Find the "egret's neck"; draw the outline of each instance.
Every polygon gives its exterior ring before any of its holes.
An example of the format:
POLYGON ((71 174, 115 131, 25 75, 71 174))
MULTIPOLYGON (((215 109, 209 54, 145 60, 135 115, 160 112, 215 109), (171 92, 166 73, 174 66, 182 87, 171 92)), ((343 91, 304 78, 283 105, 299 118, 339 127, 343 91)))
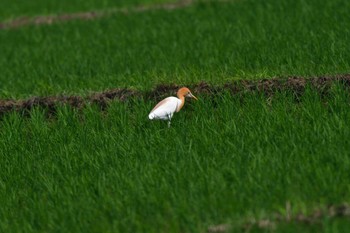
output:
POLYGON ((181 102, 180 106, 178 106, 177 111, 178 113, 180 110, 183 106, 185 102, 185 97, 182 95, 178 95, 178 99, 179 98, 181 102))

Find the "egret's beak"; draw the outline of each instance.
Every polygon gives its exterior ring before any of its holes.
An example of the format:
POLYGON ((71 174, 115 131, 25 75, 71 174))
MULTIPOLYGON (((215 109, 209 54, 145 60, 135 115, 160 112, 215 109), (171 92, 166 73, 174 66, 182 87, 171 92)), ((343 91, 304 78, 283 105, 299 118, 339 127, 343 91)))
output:
POLYGON ((198 101, 197 97, 196 97, 191 93, 189 94, 191 98, 193 98, 198 101))

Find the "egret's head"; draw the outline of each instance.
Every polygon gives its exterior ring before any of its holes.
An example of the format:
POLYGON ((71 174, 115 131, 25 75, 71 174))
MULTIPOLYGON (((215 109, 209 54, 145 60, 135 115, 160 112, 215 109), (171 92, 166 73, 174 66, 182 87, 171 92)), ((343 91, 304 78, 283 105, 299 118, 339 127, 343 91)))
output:
POLYGON ((191 92, 187 87, 183 87, 179 89, 177 93, 177 95, 179 98, 184 97, 188 97, 193 98, 197 100, 198 100, 191 92))

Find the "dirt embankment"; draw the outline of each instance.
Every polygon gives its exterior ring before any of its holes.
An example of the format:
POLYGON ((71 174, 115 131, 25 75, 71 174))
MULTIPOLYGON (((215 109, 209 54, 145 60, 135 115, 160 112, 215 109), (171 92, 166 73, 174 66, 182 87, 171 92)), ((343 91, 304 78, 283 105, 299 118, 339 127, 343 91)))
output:
MULTIPOLYGON (((244 232, 250 232, 254 229, 262 229, 269 232, 272 230, 273 231, 281 224, 295 223, 300 224, 311 225, 322 224, 323 219, 349 218, 350 214, 350 204, 346 203, 335 205, 329 205, 325 207, 316 209, 312 212, 308 214, 298 213, 300 214, 293 214, 291 210, 291 204, 287 201, 285 212, 284 214, 278 213, 274 213, 271 218, 259 219, 251 218, 243 221, 242 230, 244 232)), ((231 232, 230 230, 234 227, 229 224, 221 224, 217 225, 209 226, 207 230, 208 233, 220 233, 231 232)))
MULTIPOLYGON (((36 107, 46 108, 50 114, 54 114, 56 110, 57 106, 66 105, 70 106, 74 108, 81 109, 88 104, 95 104, 104 109, 108 106, 109 102, 114 100, 125 101, 131 98, 143 97, 145 99, 153 100, 157 101, 169 95, 175 95, 177 90, 184 85, 170 84, 165 84, 156 86, 153 90, 146 92, 123 88, 125 89, 118 88, 94 93, 85 97, 79 96, 57 96, 37 97, 21 100, 8 99, 4 100, 0 100, 0 115, 13 111, 23 112, 27 112, 36 107)), ((326 95, 332 84, 339 83, 350 88, 350 74, 331 77, 321 77, 305 78, 299 77, 279 78, 256 80, 242 80, 230 82, 222 85, 211 85, 205 82, 187 85, 196 95, 210 95, 219 94, 224 92, 228 92, 234 95, 240 95, 255 92, 262 93, 267 96, 271 96, 278 92, 285 91, 290 91, 294 93, 297 98, 303 94, 307 85, 319 91, 322 95, 326 95)))
POLYGON ((30 16, 24 16, 3 22, 0 22, 0 30, 5 29, 18 28, 31 25, 50 25, 50 24, 63 22, 75 20, 92 20, 101 18, 109 16, 117 13, 122 14, 127 14, 134 13, 145 12, 153 10, 173 10, 187 7, 193 4, 195 0, 178 0, 178 1, 166 3, 158 4, 142 5, 130 7, 118 8, 112 8, 105 10, 100 10, 83 12, 67 13, 55 15, 45 15, 29 17, 30 16))

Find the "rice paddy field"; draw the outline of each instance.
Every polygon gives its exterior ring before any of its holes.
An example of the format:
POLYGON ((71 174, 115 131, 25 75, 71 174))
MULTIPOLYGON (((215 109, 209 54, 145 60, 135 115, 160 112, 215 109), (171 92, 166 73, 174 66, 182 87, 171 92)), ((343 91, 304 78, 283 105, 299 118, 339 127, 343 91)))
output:
POLYGON ((84 2, 70 1, 0 2, 0 97, 0 232, 269 232, 348 232, 350 228, 350 102, 350 13, 350 1, 280 0, 174 1, 158 0, 106 1, 89 0, 84 2), (175 93, 177 86, 190 86, 198 101, 188 100, 180 112, 175 114, 170 129, 165 121, 148 121, 148 113, 159 100, 175 93), (134 94, 93 101, 90 97, 107 92, 112 89, 134 94), (294 76, 281 88, 261 88, 260 83, 269 84, 294 76), (78 99, 79 104, 69 104, 61 100, 71 95, 78 99), (58 99, 53 106, 38 103, 51 98, 58 99), (238 83, 243 84, 237 92, 238 83))

